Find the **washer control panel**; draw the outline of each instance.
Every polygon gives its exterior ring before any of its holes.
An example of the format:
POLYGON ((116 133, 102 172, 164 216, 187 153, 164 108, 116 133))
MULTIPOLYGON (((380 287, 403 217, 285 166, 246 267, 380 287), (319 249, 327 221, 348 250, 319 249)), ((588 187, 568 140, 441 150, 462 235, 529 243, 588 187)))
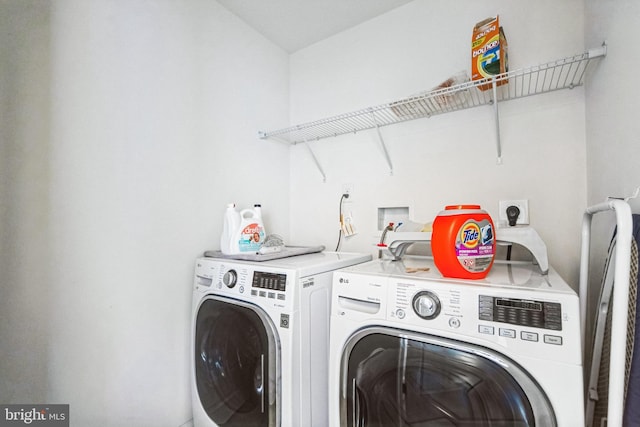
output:
POLYGON ((441 334, 457 339, 490 342, 498 348, 507 350, 513 354, 523 354, 544 359, 580 361, 579 306, 577 296, 573 293, 544 292, 546 290, 493 287, 466 282, 456 283, 440 281, 392 279, 387 282, 387 301, 386 320, 397 323, 397 327, 433 334, 441 334))
POLYGON ((560 331, 562 330, 562 311, 560 303, 511 298, 504 298, 486 295, 479 295, 479 320, 484 321, 490 321, 528 327, 532 327, 560 331))

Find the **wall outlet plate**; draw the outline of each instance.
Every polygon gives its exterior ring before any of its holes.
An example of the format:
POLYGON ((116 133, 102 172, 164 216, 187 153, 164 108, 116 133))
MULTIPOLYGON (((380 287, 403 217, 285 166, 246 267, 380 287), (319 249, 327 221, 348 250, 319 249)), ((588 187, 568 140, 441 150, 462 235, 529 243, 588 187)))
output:
POLYGON ((516 222, 516 225, 526 225, 530 224, 529 213, 528 199, 520 199, 518 200, 503 200, 499 201, 499 225, 504 227, 508 226, 507 208, 511 206, 516 206, 521 211, 516 222))

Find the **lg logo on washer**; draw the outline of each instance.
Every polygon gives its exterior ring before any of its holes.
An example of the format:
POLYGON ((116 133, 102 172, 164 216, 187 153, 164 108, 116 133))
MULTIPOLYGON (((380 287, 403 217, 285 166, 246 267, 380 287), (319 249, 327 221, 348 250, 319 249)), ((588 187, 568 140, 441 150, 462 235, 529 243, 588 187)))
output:
POLYGON ((342 283, 347 284, 349 283, 349 279, 342 277, 339 278, 339 283, 344 284, 342 283))

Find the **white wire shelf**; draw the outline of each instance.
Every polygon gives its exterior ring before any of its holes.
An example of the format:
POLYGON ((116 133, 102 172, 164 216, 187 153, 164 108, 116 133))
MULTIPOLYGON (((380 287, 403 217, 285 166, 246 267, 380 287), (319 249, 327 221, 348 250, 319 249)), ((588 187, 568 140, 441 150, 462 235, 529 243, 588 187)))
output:
POLYGON ((431 91, 389 103, 277 130, 259 133, 260 139, 273 139, 292 144, 313 141, 385 126, 412 120, 495 103, 495 99, 499 102, 565 89, 570 89, 583 85, 586 72, 591 62, 606 55, 606 45, 599 48, 590 50, 581 54, 540 65, 508 72, 484 80, 470 81, 445 88, 431 91), (493 89, 483 91, 477 88, 483 85, 493 86, 493 89))

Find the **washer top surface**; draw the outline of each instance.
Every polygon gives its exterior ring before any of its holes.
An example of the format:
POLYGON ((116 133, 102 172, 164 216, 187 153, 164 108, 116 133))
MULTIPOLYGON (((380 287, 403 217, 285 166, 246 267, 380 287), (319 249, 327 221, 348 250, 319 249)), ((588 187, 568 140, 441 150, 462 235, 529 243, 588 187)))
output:
POLYGON ((351 266, 355 264, 367 262, 372 259, 370 254, 343 252, 328 252, 324 251, 315 253, 288 257, 284 258, 261 262, 238 260, 223 258, 204 258, 215 261, 225 265, 231 265, 235 264, 256 266, 256 268, 263 267, 274 269, 293 270, 299 271, 299 277, 304 277, 351 266))
POLYGON ((546 291, 568 293, 575 293, 571 287, 563 280, 553 268, 549 268, 548 275, 542 275, 538 266, 530 262, 506 261, 496 260, 489 274, 484 279, 474 280, 451 278, 444 278, 435 265, 432 257, 416 256, 406 256, 397 262, 390 259, 378 259, 365 263, 356 265, 343 269, 343 271, 357 274, 383 276, 395 278, 462 283, 481 286, 538 289, 546 291))

